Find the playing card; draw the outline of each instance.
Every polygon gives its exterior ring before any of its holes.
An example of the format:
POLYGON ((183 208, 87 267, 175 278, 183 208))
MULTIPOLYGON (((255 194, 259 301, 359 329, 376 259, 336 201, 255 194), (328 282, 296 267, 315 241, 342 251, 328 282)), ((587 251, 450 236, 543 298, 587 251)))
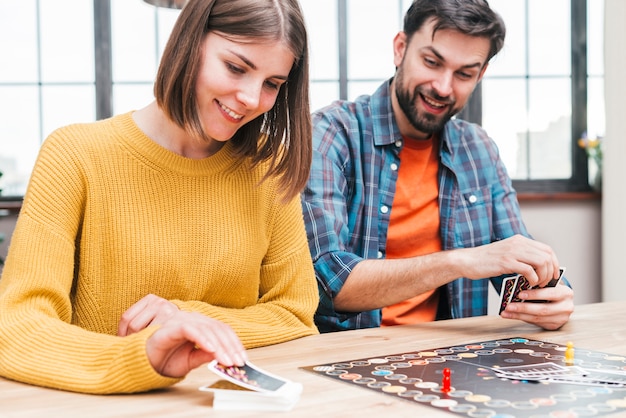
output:
POLYGON ((510 277, 504 279, 501 290, 500 295, 500 304, 499 313, 501 313, 506 307, 510 301, 518 279, 519 275, 510 277))
MULTIPOLYGON (((545 286, 543 287, 552 287, 556 286, 560 282, 565 270, 565 267, 560 267, 559 277, 557 279, 553 279, 545 286)), ((537 286, 534 287, 537 288, 537 286)))
POLYGON ((521 291, 528 290, 532 287, 528 281, 525 277, 520 275, 518 277, 514 287, 512 293, 510 300, 510 302, 523 302, 523 300, 519 298, 519 294, 521 291))
MULTIPOLYGON (((532 302, 536 303, 547 302, 544 300, 522 300, 519 296, 520 291, 539 288, 538 286, 532 287, 524 276, 518 275, 504 279, 501 292, 500 293, 500 304, 499 313, 506 309, 509 303, 514 302, 532 302)), ((554 287, 559 283, 566 267, 561 267, 558 279, 551 280, 545 287, 554 287)))
POLYGON ((250 390, 262 392, 276 392, 289 381, 262 370, 248 362, 243 366, 225 366, 220 364, 214 360, 206 366, 212 371, 221 377, 231 382, 250 390))

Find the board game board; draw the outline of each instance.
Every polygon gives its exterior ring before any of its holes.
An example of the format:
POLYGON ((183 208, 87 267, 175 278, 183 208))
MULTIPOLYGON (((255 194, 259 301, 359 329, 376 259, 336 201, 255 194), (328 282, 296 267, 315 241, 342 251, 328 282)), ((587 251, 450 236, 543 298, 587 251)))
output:
POLYGON ((426 350, 302 367, 305 370, 391 396, 468 417, 534 417, 597 417, 626 411, 626 357, 587 350, 575 347, 573 365, 566 364, 566 346, 547 342, 515 337, 426 350), (450 369, 450 388, 443 391, 442 378, 444 369, 450 369))

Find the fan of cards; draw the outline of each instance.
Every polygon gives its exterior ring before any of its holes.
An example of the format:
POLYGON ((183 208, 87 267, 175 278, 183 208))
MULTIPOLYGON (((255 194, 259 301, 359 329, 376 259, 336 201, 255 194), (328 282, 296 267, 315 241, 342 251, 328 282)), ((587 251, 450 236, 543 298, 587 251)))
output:
MULTIPOLYGON (((521 291, 537 288, 539 286, 532 287, 526 278, 521 275, 516 275, 504 279, 500 294, 500 303, 499 314, 512 302, 547 302, 540 300, 523 300, 518 296, 521 291)), ((560 267, 559 277, 556 279, 552 279, 545 287, 553 287, 560 283, 562 277, 566 267, 560 267)))

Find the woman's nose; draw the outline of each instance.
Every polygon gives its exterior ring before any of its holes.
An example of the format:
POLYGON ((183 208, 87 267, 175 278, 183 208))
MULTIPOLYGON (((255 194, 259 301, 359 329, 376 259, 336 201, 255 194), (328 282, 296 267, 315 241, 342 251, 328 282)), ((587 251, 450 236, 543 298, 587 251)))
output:
POLYGON ((262 84, 257 81, 253 80, 249 80, 248 82, 244 83, 238 92, 237 96, 238 100, 242 103, 249 109, 254 109, 258 107, 260 102, 260 98, 262 89, 262 84))

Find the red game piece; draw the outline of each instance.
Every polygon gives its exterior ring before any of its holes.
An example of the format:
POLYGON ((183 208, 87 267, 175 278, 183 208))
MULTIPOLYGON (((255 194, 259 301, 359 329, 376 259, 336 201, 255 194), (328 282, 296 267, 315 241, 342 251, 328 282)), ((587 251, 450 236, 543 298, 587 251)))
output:
POLYGON ((449 368, 444 368, 443 371, 442 386, 441 391, 445 393, 450 392, 451 390, 451 372, 449 368))

